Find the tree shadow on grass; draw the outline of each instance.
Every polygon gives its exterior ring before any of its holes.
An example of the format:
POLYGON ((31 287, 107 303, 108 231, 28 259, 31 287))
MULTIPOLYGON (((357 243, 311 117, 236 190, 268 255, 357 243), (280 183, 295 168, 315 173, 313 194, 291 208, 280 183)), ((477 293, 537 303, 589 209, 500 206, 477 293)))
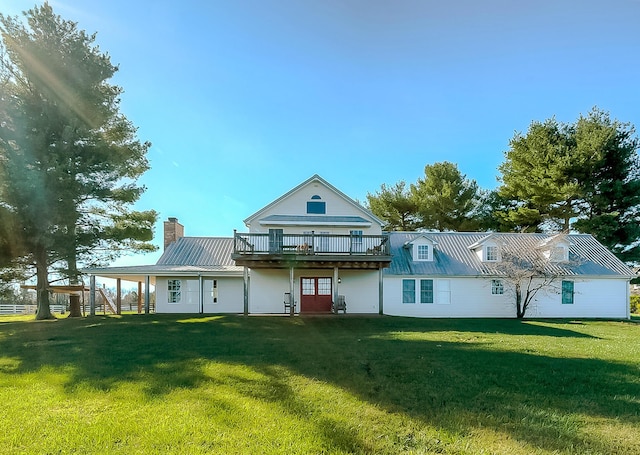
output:
POLYGON ((597 436, 583 433, 578 416, 612 419, 631 424, 639 424, 640 367, 590 358, 559 358, 519 351, 498 350, 480 343, 397 337, 398 333, 424 333, 449 331, 507 335, 517 337, 533 335, 565 339, 592 337, 566 328, 507 320, 418 320, 398 318, 347 319, 259 318, 224 317, 203 319, 160 315, 145 317, 133 315, 118 320, 106 317, 60 321, 54 324, 19 323, 0 326, 0 355, 19 360, 19 364, 3 374, 34 373, 47 366, 56 368, 72 365, 74 370, 65 387, 70 395, 81 385, 108 391, 124 381, 142 381, 149 399, 159 399, 177 389, 195 388, 219 380, 204 371, 208 361, 247 366, 260 373, 260 378, 229 377, 245 395, 280 406, 289 413, 317 428, 326 445, 348 452, 368 452, 373 449, 359 435, 327 417, 314 417, 309 403, 295 393, 282 370, 338 386, 361 399, 394 413, 403 413, 426 424, 464 435, 479 426, 507 433, 515 439, 549 451, 607 451, 597 436))

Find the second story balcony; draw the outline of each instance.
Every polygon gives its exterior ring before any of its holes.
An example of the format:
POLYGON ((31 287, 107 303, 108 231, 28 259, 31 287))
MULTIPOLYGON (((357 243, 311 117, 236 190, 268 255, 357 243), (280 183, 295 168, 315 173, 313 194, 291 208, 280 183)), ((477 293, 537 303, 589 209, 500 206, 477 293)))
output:
POLYGON ((234 233, 234 250, 232 256, 237 265, 262 266, 269 264, 274 267, 287 265, 295 262, 298 266, 325 266, 334 263, 339 263, 342 267, 346 266, 362 268, 377 268, 388 265, 391 259, 388 235, 353 235, 317 233, 313 232, 302 234, 284 234, 279 230, 274 229, 267 233, 234 233))

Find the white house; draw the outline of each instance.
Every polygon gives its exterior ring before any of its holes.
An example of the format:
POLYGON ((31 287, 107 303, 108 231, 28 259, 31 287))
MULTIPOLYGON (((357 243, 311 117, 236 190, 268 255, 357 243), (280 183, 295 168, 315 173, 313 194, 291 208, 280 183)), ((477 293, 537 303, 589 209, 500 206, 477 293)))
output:
POLYGON ((247 314, 302 313, 330 313, 335 302, 346 302, 347 312, 422 317, 515 317, 512 280, 501 266, 508 260, 507 252, 520 251, 544 263, 545 271, 554 278, 538 292, 527 313, 527 317, 578 317, 629 318, 629 281, 633 276, 631 270, 590 235, 568 235, 431 232, 383 232, 381 220, 319 176, 315 175, 244 220, 247 232, 234 232, 233 238, 183 237, 184 229, 174 217, 165 222, 165 252, 156 264, 147 266, 102 268, 86 270, 91 275, 145 282, 156 286, 156 313, 243 313, 247 314))

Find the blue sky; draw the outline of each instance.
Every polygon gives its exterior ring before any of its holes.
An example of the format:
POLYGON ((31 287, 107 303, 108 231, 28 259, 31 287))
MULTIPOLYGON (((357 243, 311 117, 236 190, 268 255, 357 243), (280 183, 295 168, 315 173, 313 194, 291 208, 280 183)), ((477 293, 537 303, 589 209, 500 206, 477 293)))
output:
MULTIPOLYGON (((244 230, 243 219, 317 172, 321 176, 360 202, 383 183, 414 182, 424 174, 424 165, 446 160, 457 163, 462 172, 488 190, 497 187, 497 169, 515 131, 526 131, 531 121, 551 118, 571 123, 597 105, 619 120, 640 126, 640 0, 568 1, 469 0, 449 1, 414 0, 267 0, 183 1, 51 0, 54 11, 90 33, 97 32, 96 42, 121 69, 112 82, 123 87, 122 111, 139 129, 139 138, 153 143, 148 156, 152 167, 140 181, 148 188, 136 207, 160 212, 155 244, 162 245, 162 220, 175 215, 185 226, 186 235, 232 236, 233 229, 244 230)), ((0 0, 0 13, 14 15, 35 5, 34 1, 0 0)), ((161 252, 119 259, 117 265, 154 264, 161 252)))

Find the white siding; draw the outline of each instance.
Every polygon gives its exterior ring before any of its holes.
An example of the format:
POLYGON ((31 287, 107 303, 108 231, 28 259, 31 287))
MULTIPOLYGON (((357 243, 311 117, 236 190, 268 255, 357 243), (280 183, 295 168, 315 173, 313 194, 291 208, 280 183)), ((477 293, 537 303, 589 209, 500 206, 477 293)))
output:
POLYGON ((368 271, 340 270, 339 275, 341 282, 338 286, 338 295, 345 295, 345 299, 347 306, 347 313, 361 313, 365 314, 378 313, 379 308, 378 275, 378 270, 368 271))
POLYGON ((458 317, 515 317, 515 310, 506 295, 491 295, 491 280, 485 279, 467 278, 416 276, 393 277, 385 276, 384 281, 384 313, 389 315, 404 316, 441 318, 458 317), (419 303, 420 279, 434 279, 434 303, 419 303), (409 279, 416 280, 417 303, 402 303, 402 279, 409 279))
POLYGON ((567 279, 574 282, 574 304, 562 304, 562 298, 558 282, 558 289, 554 292, 549 292, 545 299, 541 299, 537 306, 537 317, 547 317, 606 318, 626 318, 629 304, 627 295, 628 281, 621 279, 596 279, 586 280, 578 278, 567 279))
MULTIPOLYGON (((265 314, 284 313, 284 293, 289 291, 289 269, 274 270, 266 269, 251 269, 249 312, 255 314, 265 314)), ((348 313, 378 313, 378 271, 339 270, 339 276, 341 281, 338 285, 338 294, 345 295, 348 313)), ((300 277, 329 277, 333 279, 333 269, 296 269, 294 273, 294 297, 296 304, 296 312, 300 311, 300 277)))
POLYGON ((330 189, 319 182, 313 181, 286 197, 252 220, 249 226, 249 231, 253 233, 265 233, 275 225, 267 226, 260 225, 259 220, 272 215, 307 215, 307 203, 315 195, 320 196, 320 201, 326 204, 326 216, 359 216, 371 222, 371 228, 355 226, 345 227, 323 226, 281 226, 285 233, 301 233, 305 231, 328 232, 332 234, 349 234, 351 229, 362 229, 364 235, 381 235, 381 226, 374 221, 364 210, 360 210, 330 189))
MULTIPOLYGON (((195 277, 156 277, 156 313, 200 313, 199 296, 199 278, 195 277), (177 279, 181 280, 181 298, 179 303, 168 303, 168 280, 177 279)), ((204 290, 203 295, 204 313, 243 313, 243 282, 242 277, 203 277, 203 284, 204 290), (217 303, 212 303, 211 285, 213 279, 217 280, 218 296, 217 303)))
MULTIPOLYGON (((249 312, 253 314, 267 314, 284 313, 284 293, 289 291, 289 271, 285 269, 251 269, 250 274, 249 307, 249 312)), ((299 302, 299 285, 294 278, 295 301, 299 302)), ((296 308, 299 309, 299 303, 296 308)))
MULTIPOLYGON (((389 315, 423 317, 503 317, 510 318, 515 317, 515 297, 505 281, 505 293, 501 295, 491 295, 491 278, 461 278, 406 276, 386 276, 384 280, 384 312, 389 315), (414 303, 410 304, 402 304, 402 279, 416 279, 416 302, 419 302, 420 279, 434 279, 435 304, 414 303), (451 304, 442 304, 442 289, 441 282, 444 278, 450 282, 451 304)), ((526 316, 545 318, 553 317, 618 318, 626 318, 628 302, 627 293, 627 281, 620 279, 574 279, 574 304, 562 304, 559 281, 546 290, 541 290, 527 311, 526 316)))

